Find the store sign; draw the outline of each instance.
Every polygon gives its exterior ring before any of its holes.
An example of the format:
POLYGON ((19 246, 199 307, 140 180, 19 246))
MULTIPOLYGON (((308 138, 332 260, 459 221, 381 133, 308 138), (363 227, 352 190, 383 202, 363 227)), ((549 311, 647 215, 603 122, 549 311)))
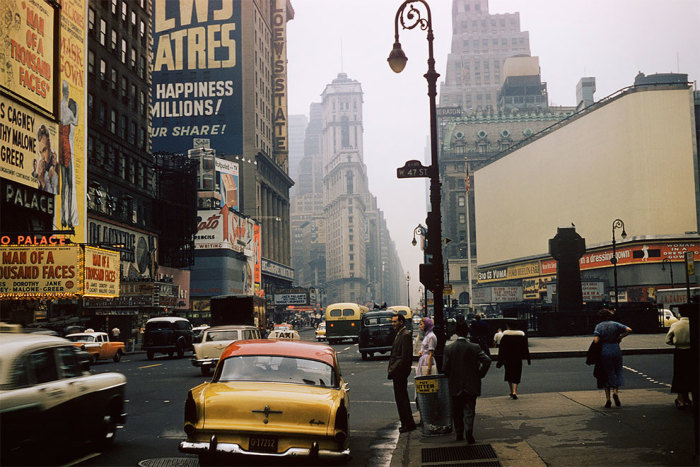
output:
POLYGON ((288 151, 288 137, 287 116, 288 112, 287 99, 288 94, 287 77, 287 42, 286 38, 287 8, 288 0, 275 0, 272 15, 273 63, 273 107, 274 147, 280 164, 286 163, 288 151))
POLYGON ((119 296, 120 273, 120 257, 119 252, 85 246, 84 297, 115 297, 119 296))
POLYGON ((0 179, 0 186, 2 190, 2 201, 0 204, 19 207, 33 211, 42 214, 53 216, 54 212, 54 196, 32 187, 12 182, 8 180, 0 179))
POLYGON ((523 291, 522 287, 492 287, 492 302, 499 303, 514 302, 518 302, 522 300, 523 295, 523 291))
POLYGON ((307 305, 308 303, 307 294, 274 294, 274 301, 275 305, 307 305))
POLYGON ((0 14, 2 18, 2 37, 5 51, 0 78, 0 85, 51 113, 54 111, 54 93, 53 84, 55 80, 54 45, 58 43, 54 28, 56 11, 54 6, 43 0, 24 0, 20 1, 4 0, 0 4, 0 14))
POLYGON ((582 298, 584 302, 595 301, 602 301, 604 297, 604 282, 581 282, 582 294, 582 298))
MULTIPOLYGON (((700 254, 700 242, 672 242, 670 243, 648 243, 625 245, 616 248, 615 255, 617 258, 617 267, 634 264, 656 263, 660 263, 666 258, 673 262, 680 262, 684 261, 684 255, 689 252, 696 254, 700 254)), ((580 258, 580 269, 583 270, 600 268, 612 266, 611 260, 613 255, 610 248, 588 252, 580 258)))
POLYGON ((63 298, 76 297, 82 293, 83 282, 82 253, 79 244, 60 246, 10 246, 0 247, 0 295, 6 298, 63 298))

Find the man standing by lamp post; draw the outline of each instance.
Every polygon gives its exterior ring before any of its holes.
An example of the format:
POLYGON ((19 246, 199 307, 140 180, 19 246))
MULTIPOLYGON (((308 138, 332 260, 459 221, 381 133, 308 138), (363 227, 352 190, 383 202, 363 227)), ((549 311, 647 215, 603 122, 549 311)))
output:
POLYGON ((431 256, 430 263, 421 265, 420 281, 433 292, 435 332, 438 342, 435 354, 436 363, 441 366, 446 338, 443 308, 444 271, 442 253, 441 212, 441 200, 437 146, 438 142, 437 129, 436 95, 436 85, 439 75, 435 69, 435 61, 433 51, 433 42, 434 38, 431 11, 428 4, 425 0, 405 0, 398 9, 395 18, 395 39, 392 50, 387 61, 394 72, 399 73, 403 70, 408 59, 402 49, 399 40, 399 22, 403 29, 412 29, 418 26, 422 30, 427 30, 428 50, 428 72, 423 76, 427 79, 430 113, 431 166, 429 170, 431 210, 427 215, 428 252, 431 256))

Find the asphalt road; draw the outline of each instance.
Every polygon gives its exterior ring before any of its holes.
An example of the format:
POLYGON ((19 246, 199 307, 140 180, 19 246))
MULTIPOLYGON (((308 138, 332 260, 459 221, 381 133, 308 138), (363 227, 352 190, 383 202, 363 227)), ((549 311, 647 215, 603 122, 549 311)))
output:
MULTIPOLYGON (((94 364, 92 372, 119 371, 127 376, 127 422, 117 434, 115 443, 107 452, 83 453, 71 464, 90 466, 116 466, 197 465, 196 457, 182 454, 177 449, 178 443, 185 437, 182 426, 184 402, 188 390, 206 380, 190 363, 189 352, 184 359, 173 359, 163 356, 151 361, 147 360, 145 354, 126 355, 119 363, 109 362, 94 364)), ((379 356, 369 361, 362 361, 356 345, 349 342, 333 345, 338 354, 342 372, 350 387, 350 429, 352 458, 347 466, 367 466, 388 465, 398 437, 398 418, 394 402, 391 381, 386 379, 387 356, 379 356)), ((582 358, 532 360, 532 366, 524 366, 522 382, 518 391, 522 398, 529 393, 539 393, 595 389, 592 367, 586 366, 582 358)), ((655 355, 638 355, 625 357, 625 388, 649 388, 670 387, 672 372, 672 356, 668 354, 655 355)), ((496 369, 494 364, 483 382, 482 397, 506 396, 509 386, 503 380, 503 369, 496 369)), ((301 333, 303 340, 313 340, 313 331, 306 330, 301 333)))

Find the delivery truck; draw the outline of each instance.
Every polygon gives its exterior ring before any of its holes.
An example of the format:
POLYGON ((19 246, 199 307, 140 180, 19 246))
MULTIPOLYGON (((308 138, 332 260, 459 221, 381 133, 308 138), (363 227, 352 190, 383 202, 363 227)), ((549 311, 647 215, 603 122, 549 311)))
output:
POLYGON ((265 327, 267 322, 266 315, 265 299, 257 296, 243 295, 220 295, 211 298, 211 326, 232 325, 250 325, 258 327, 265 327))

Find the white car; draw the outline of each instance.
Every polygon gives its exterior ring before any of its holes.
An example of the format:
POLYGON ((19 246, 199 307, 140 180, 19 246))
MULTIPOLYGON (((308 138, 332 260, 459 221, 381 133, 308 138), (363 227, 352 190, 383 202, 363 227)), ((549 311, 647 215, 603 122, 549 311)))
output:
POLYGON ((110 444, 114 439, 118 425, 124 423, 126 415, 124 410, 126 378, 123 374, 111 372, 93 375, 89 373, 89 357, 68 340, 59 337, 37 334, 7 333, 0 341, 0 455, 3 465, 34 463, 44 465, 55 464, 57 452, 64 453, 68 447, 80 448, 87 440, 102 445, 110 444))
POLYGON ((660 309, 659 312, 659 321, 663 323, 663 327, 669 327, 676 322, 680 320, 671 310, 667 309, 660 309))
POLYGON ((220 326, 210 327, 203 330, 201 342, 194 344, 194 354, 192 358, 192 365, 201 368, 201 372, 203 376, 207 376, 216 365, 224 349, 230 344, 235 341, 247 339, 261 339, 260 330, 254 326, 242 325, 230 325, 228 326, 220 326))

